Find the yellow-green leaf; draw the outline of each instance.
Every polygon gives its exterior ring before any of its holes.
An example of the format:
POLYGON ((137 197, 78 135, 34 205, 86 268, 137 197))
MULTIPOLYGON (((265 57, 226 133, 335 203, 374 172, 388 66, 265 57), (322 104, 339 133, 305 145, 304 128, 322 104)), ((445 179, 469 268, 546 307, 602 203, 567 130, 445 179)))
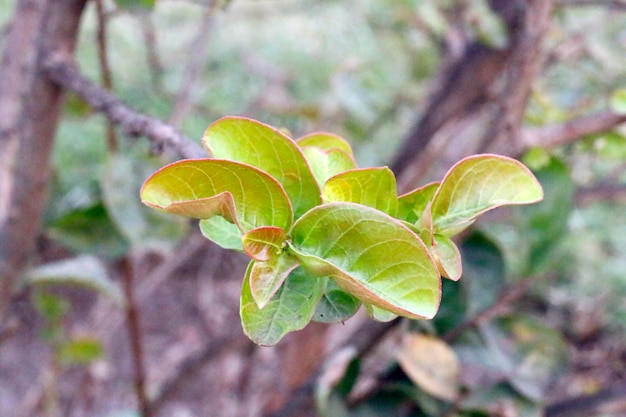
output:
POLYGON ((280 255, 271 256, 267 261, 252 261, 252 267, 250 273, 250 288, 253 298, 260 309, 264 308, 283 283, 287 277, 299 264, 296 258, 287 253, 283 253, 280 255))
POLYGON ((460 251, 454 242, 447 236, 435 234, 433 237, 432 253, 442 276, 450 279, 456 281, 462 276, 462 263, 460 251))
POLYGON ((353 159, 353 152, 349 143, 341 137, 330 133, 319 132, 306 135, 297 140, 297 144, 301 147, 315 147, 327 151, 331 151, 336 149, 342 151, 353 159))
POLYGON ((145 181, 140 193, 141 199, 146 205, 168 212, 194 218, 207 219, 216 215, 221 216, 238 226, 242 233, 261 226, 275 226, 288 230, 292 221, 292 209, 284 190, 278 182, 266 173, 252 166, 236 162, 216 159, 181 160, 162 168, 145 181))
POLYGON ((251 119, 239 117, 225 117, 212 124, 204 133, 203 144, 214 157, 227 159, 251 165, 265 171, 281 183, 292 204, 294 213, 297 218, 313 207, 321 203, 321 192, 301 150, 296 143, 282 132, 270 126, 251 119))
POLYGON ((340 287, 363 302, 402 316, 413 318, 432 318, 438 309, 441 293, 441 283, 437 269, 427 249, 419 238, 399 221, 376 209, 350 202, 327 203, 310 211, 296 222, 292 228, 289 249, 311 274, 333 277, 340 287))
POLYGON ((434 232, 446 235, 453 235, 461 231, 473 223, 477 216, 491 209, 504 205, 530 204, 539 201, 543 198, 543 192, 541 186, 530 170, 518 161, 504 156, 489 154, 482 154, 469 157, 462 160, 452 167, 445 176, 433 198, 431 210, 434 232))
POLYGON ((302 150, 311 168, 317 182, 321 188, 328 179, 338 174, 356 168, 353 158, 342 150, 336 149, 325 150, 321 148, 310 146, 305 146, 302 150))
POLYGON ((398 212, 396 217, 400 219, 415 224, 421 217, 428 204, 432 199, 439 186, 439 183, 431 183, 402 195, 398 197, 398 212))
POLYGON ((329 179, 326 183, 323 190, 323 197, 328 202, 351 202, 360 204, 375 208, 393 216, 396 214, 398 201, 396 190, 396 182, 393 173, 386 167, 379 167, 375 168, 354 169, 337 175, 329 179))

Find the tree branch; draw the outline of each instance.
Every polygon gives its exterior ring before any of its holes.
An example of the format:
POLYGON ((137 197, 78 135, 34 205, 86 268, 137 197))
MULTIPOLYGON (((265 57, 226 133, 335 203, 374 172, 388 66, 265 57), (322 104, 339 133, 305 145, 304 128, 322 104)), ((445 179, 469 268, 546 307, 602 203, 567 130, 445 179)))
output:
POLYGON ((127 135, 136 137, 145 136, 157 147, 159 151, 170 150, 185 158, 189 159, 207 157, 206 154, 198 144, 185 136, 171 126, 155 118, 138 113, 109 92, 103 89, 83 76, 70 58, 65 54, 58 52, 49 55, 45 61, 45 68, 50 79, 60 86, 79 95, 85 101, 96 111, 104 114, 111 123, 121 127, 127 135))
POLYGON ((30 260, 34 250, 35 238, 39 231, 47 198, 48 183, 50 178, 50 160, 54 138, 62 107, 62 90, 44 74, 40 57, 55 49, 72 56, 85 0, 19 0, 17 4, 15 15, 4 45, 4 51, 0 68, 0 323, 12 292, 13 283, 30 260))
POLYGON ((626 124, 626 115, 620 115, 610 111, 606 110, 594 114, 572 119, 562 123, 535 128, 527 128, 522 134, 521 144, 525 147, 539 146, 550 148, 574 142, 584 136, 599 133, 610 130, 625 122, 626 124))

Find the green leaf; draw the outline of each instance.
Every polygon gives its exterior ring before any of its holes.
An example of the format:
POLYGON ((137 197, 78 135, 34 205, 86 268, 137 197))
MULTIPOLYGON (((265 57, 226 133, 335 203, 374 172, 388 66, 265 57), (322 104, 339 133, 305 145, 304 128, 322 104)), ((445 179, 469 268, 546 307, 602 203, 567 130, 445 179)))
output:
POLYGON ((505 284, 505 275, 506 269, 503 254, 496 244, 483 234, 479 232, 474 232, 465 240, 461 246, 464 276, 463 285, 465 292, 467 314, 473 316, 494 305, 497 301, 505 284))
POLYGON ((312 277, 301 268, 295 269, 287 278, 284 283, 264 308, 260 310, 253 297, 250 288, 250 273, 253 265, 249 265, 248 269, 244 278, 242 289, 240 312, 244 333, 255 343, 268 346, 275 344, 289 332, 302 329, 308 324, 312 317, 316 306, 321 297, 325 284, 325 280, 312 277))
POLYGON ((626 88, 621 88, 614 91, 611 97, 610 106, 612 111, 620 115, 626 115, 626 88))
POLYGON ((308 147, 315 147, 326 151, 339 150, 343 152, 352 158, 354 156, 350 144, 342 138, 336 135, 329 133, 311 133, 313 134, 306 135, 298 139, 297 143, 301 148, 308 147))
POLYGON ((94 290, 103 295, 108 297, 121 305, 125 304, 125 298, 119 286, 115 282, 111 280, 103 264, 95 257, 86 255, 74 258, 44 264, 29 270, 25 273, 24 282, 29 285, 62 284, 67 284, 85 287, 94 290))
POLYGON ((441 275, 454 281, 459 280, 462 274, 462 266, 461 255, 455 243, 448 237, 443 235, 435 234, 433 237, 434 241, 432 247, 432 253, 439 269, 441 275))
POLYGON ((523 236, 528 245, 528 256, 526 271, 528 275, 538 274, 546 270, 558 257, 553 256, 560 247, 560 243, 567 234, 569 219, 574 207, 575 184, 573 182, 569 168, 563 161, 553 157, 547 165, 535 172, 546 193, 545 199, 539 203, 514 212, 518 220, 518 228, 523 231, 523 236))
POLYGON ((501 371, 516 390, 526 397, 537 402, 544 400, 548 388, 565 369, 567 361, 567 347, 559 332, 548 327, 536 319, 524 316, 509 316, 501 319, 494 323, 481 327, 482 334, 492 355, 501 357, 501 371))
POLYGON ((486 154, 472 156, 464 159, 452 167, 445 176, 433 198, 432 211, 433 224, 435 233, 447 235, 455 235, 473 223, 477 216, 489 210, 503 205, 528 204, 540 201, 543 197, 543 192, 539 183, 530 171, 524 165, 513 159, 497 155, 486 154))
POLYGON ((413 318, 432 318, 436 313, 440 300, 440 278, 436 267, 425 246, 417 236, 397 220, 373 208, 349 202, 323 204, 310 211, 296 222, 292 228, 289 249, 313 275, 329 276, 335 279, 341 288, 364 302, 402 316, 413 318))
POLYGON ((198 223, 203 236, 212 241, 222 248, 240 251, 243 251, 242 242, 242 233, 236 224, 230 222, 224 218, 219 216, 215 216, 208 219, 203 219, 198 223))
POLYGON ((215 215, 221 216, 230 222, 237 224, 242 233, 261 226, 275 226, 285 229, 290 227, 292 220, 292 210, 288 199, 281 185, 266 173, 249 165, 231 161, 212 159, 178 161, 163 168, 147 179, 141 190, 141 199, 146 205, 172 213, 200 219, 207 219, 215 215))
POLYGON ((120 7, 128 9, 153 9, 156 3, 156 0, 115 0, 115 3, 120 7))
POLYGON ((76 253, 93 254, 104 257, 115 258, 125 254, 129 246, 128 242, 119 231, 111 219, 103 203, 97 203, 91 206, 70 211, 52 222, 47 230, 47 234, 62 245, 76 253))
POLYGON ((356 168, 356 165, 352 157, 340 149, 325 150, 320 148, 308 146, 301 148, 311 168, 317 182, 321 188, 329 178, 346 171, 356 168))
POLYGON ((251 119, 238 117, 225 117, 212 124, 204 133, 203 144, 213 156, 251 165, 265 171, 281 183, 292 204, 294 213, 297 218, 315 206, 321 204, 321 192, 301 150, 294 141, 279 130, 251 119))
POLYGON ((439 183, 431 183, 409 192, 398 197, 398 207, 397 218, 415 224, 421 217, 428 204, 432 199, 439 186, 439 183))
POLYGON ((395 178, 391 170, 385 167, 374 168, 356 169, 344 172, 329 179, 326 183, 323 189, 323 197, 328 202, 351 202, 360 204, 375 208, 393 216, 397 213, 397 199, 395 178))
POLYGON ((103 354, 103 347, 99 340, 91 337, 72 338, 61 345, 58 353, 62 361, 67 364, 84 364, 92 362, 97 359, 101 358, 103 354))
POLYGON ((334 279, 328 279, 323 295, 316 308, 313 320, 318 322, 329 323, 341 322, 350 318, 356 313, 361 305, 361 303, 358 299, 341 289, 337 284, 334 279))
POLYGON ((388 322, 397 318, 398 315, 378 307, 374 305, 368 304, 364 304, 367 314, 373 319, 382 322, 388 322))

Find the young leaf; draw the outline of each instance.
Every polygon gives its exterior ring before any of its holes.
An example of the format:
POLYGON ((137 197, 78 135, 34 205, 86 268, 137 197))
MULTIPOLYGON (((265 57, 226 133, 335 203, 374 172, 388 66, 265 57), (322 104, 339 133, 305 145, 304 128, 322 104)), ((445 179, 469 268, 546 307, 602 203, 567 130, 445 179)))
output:
POLYGON ((428 204, 432 199, 439 186, 439 183, 431 183, 402 195, 398 197, 398 211, 396 217, 407 222, 415 224, 421 217, 428 204))
POLYGON ((383 309, 370 304, 364 304, 367 314, 373 319, 382 322, 388 322, 398 317, 398 315, 383 309))
POLYGON ((433 242, 432 251, 434 259, 435 259, 441 275, 454 281, 457 281, 462 276, 462 268, 461 255, 459 250, 455 243, 448 237, 443 235, 435 234, 433 237, 433 242))
POLYGON ((267 226, 254 229, 242 236, 242 242, 243 248, 247 255, 253 259, 259 261, 267 261, 274 257, 280 255, 283 249, 283 244, 288 238, 286 233, 283 228, 268 226, 267 226))
POLYGON ((203 144, 214 157, 227 159, 251 165, 265 171, 281 183, 293 206, 294 213, 297 218, 313 207, 321 203, 321 192, 302 152, 295 142, 279 130, 251 119, 238 117, 225 117, 212 124, 204 133, 203 144))
POLYGON ((173 163, 156 172, 144 184, 140 193, 142 201, 149 206, 169 212, 195 218, 206 219, 218 215, 237 225, 243 233, 261 226, 275 226, 285 229, 290 227, 292 220, 292 211, 288 198, 280 184, 266 173, 254 167, 236 162, 216 159, 202 159, 200 160, 185 160, 173 163))
POLYGON ((334 279, 328 279, 323 295, 316 308, 313 320, 318 322, 329 323, 341 322, 350 318, 356 313, 361 305, 361 302, 356 298, 341 289, 337 284, 334 279))
POLYGON ((250 273, 250 288, 252 296, 260 309, 264 308, 280 287, 291 272, 298 267, 299 263, 297 259, 287 253, 283 253, 272 257, 267 261, 252 261, 253 264, 250 273))
POLYGON ((310 165, 315 178, 321 188, 327 180, 333 176, 352 169, 356 168, 356 164, 350 155, 339 149, 334 149, 326 150, 317 147, 308 146, 302 147, 302 151, 310 165))
POLYGON ((325 284, 325 280, 312 277, 301 268, 295 269, 287 278, 284 283, 263 309, 259 309, 252 295, 250 287, 250 273, 253 265, 250 265, 244 279, 242 288, 240 312, 244 333, 255 343, 268 346, 276 344, 285 335, 290 332, 302 329, 309 323, 322 294, 325 284))
POLYGON ((259 308, 263 308, 278 289, 290 272, 298 266, 298 260, 282 250, 287 239, 287 235, 283 229, 275 227, 262 227, 253 230, 245 234, 242 238, 243 249, 254 260, 250 275, 250 279, 251 293, 259 308))
POLYGON ((473 223, 477 216, 491 209, 504 205, 533 203, 539 201, 543 198, 543 192, 541 186, 531 172, 521 163, 513 159, 497 155, 485 154, 468 157, 459 162, 450 169, 444 178, 432 201, 432 213, 434 232, 450 236, 458 233, 473 223))
POLYGON ((340 150, 352 158, 353 158, 353 152, 349 143, 342 138, 336 135, 328 133, 311 133, 313 134, 306 135, 298 139, 297 143, 301 148, 308 147, 314 147, 327 151, 336 150, 334 149, 340 150))
POLYGON ((362 301, 396 314, 412 318, 432 318, 436 312, 440 301, 440 278, 436 267, 425 246, 417 236, 397 220, 373 208, 348 202, 319 205, 297 221, 292 228, 289 249, 312 274, 334 278, 340 287, 362 301))
POLYGON ((331 202, 351 202, 360 204, 375 208, 393 216, 396 214, 398 201, 396 191, 396 184, 394 175, 388 168, 384 167, 374 168, 356 169, 344 172, 329 179, 326 183, 323 190, 323 196, 326 201, 331 202))

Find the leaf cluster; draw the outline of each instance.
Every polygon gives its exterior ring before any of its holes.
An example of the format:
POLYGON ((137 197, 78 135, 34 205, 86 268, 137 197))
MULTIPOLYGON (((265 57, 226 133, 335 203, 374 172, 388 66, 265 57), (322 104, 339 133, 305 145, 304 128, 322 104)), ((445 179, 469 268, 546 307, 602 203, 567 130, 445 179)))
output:
POLYGON ((141 199, 146 205, 167 212, 200 219, 200 228, 205 236, 222 247, 245 252, 251 259, 243 281, 240 312, 244 331, 257 344, 274 345, 288 332, 303 328, 310 320, 331 322, 347 320, 362 304, 372 318, 385 321, 400 316, 416 319, 429 319, 435 316, 441 300, 441 276, 457 281, 462 273, 460 252, 451 238, 471 225, 480 214, 506 204, 529 204, 543 199, 542 188, 529 170, 519 162, 506 157, 490 154, 470 156, 453 166, 440 182, 429 184, 402 195, 397 194, 395 177, 387 167, 357 168, 350 145, 343 138, 327 133, 315 133, 293 140, 282 131, 248 118, 226 117, 215 122, 204 133, 203 144, 213 158, 179 161, 166 166, 147 179, 141 190, 141 199))

